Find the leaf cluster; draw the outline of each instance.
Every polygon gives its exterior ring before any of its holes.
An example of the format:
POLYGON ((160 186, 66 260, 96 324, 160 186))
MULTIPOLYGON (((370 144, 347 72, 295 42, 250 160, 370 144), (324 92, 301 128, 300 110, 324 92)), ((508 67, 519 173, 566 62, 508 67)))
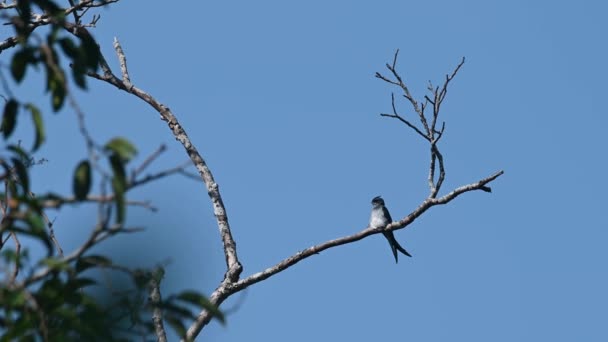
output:
MULTIPOLYGON (((184 337, 187 322, 196 318, 196 313, 203 309, 208 310, 223 323, 224 316, 206 297, 195 291, 184 291, 154 303, 149 302, 147 293, 152 282, 161 284, 163 270, 132 270, 116 264, 108 256, 90 254, 90 249, 107 238, 129 232, 125 226, 128 203, 126 196, 133 183, 129 177, 128 164, 137 156, 137 149, 127 138, 117 137, 102 145, 87 146, 96 153, 83 158, 71 169, 72 193, 65 195, 54 193, 34 194, 30 174, 33 167, 43 167, 44 159, 37 162, 34 156, 51 136, 45 129, 43 112, 32 102, 11 96, 5 97, 0 126, 0 136, 4 143, 0 153, 0 270, 3 277, 0 281, 0 341, 24 340, 65 341, 116 341, 131 340, 136 336, 147 338, 154 333, 151 311, 161 309, 167 323, 184 337), (54 235, 52 224, 44 212, 49 208, 58 209, 65 205, 77 205, 92 201, 96 185, 110 183, 111 190, 100 205, 105 215, 93 227, 88 239, 72 253, 66 256, 54 235), (93 290, 102 286, 95 278, 101 272, 121 272, 128 275, 132 282, 127 292, 114 295, 111 302, 102 301, 93 290), (33 127, 34 134, 31 146, 24 147, 16 133, 18 124, 33 127), (43 250, 45 255, 36 260, 30 260, 30 249, 43 250), (98 156, 104 159, 108 170, 101 168, 98 156)), ((15 32, 15 51, 10 61, 10 75, 17 85, 23 82, 31 68, 44 70, 46 76, 44 80, 52 110, 57 113, 65 106, 72 82, 80 89, 87 90, 87 74, 94 72, 100 67, 101 59, 98 45, 90 34, 73 35, 71 31, 83 27, 79 20, 75 23, 68 22, 67 10, 48 0, 17 0, 10 23, 15 32), (36 28, 49 25, 50 31, 42 37, 36 34, 36 28), (65 75, 71 74, 71 81, 65 75)), ((78 19, 87 12, 80 8, 78 19)))

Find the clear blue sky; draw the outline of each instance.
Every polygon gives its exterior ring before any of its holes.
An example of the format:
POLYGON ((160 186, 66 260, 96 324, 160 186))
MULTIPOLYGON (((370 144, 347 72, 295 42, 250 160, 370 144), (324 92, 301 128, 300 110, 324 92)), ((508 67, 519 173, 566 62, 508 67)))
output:
MULTIPOLYGON (((170 2, 152 4, 125 0, 104 10, 94 34, 117 71, 111 40, 117 35, 126 51, 133 84, 149 92, 173 110, 213 170, 223 195, 246 276, 313 244, 357 232, 368 224, 371 197, 382 194, 395 219, 404 217, 426 197, 427 146, 403 125, 377 115, 390 110, 390 87, 373 77, 400 47, 399 68, 416 96, 421 99, 429 79, 439 83, 464 55, 468 60, 450 88, 443 110, 447 128, 441 145, 448 169, 445 191, 504 169, 506 174, 492 184, 493 193, 468 193, 444 207, 435 207, 396 237, 415 257, 395 263, 386 242, 380 235, 324 252, 248 290, 239 309, 229 315, 227 327, 214 323, 203 332, 205 341, 371 341, 608 341, 607 226, 604 217, 607 191, 604 130, 608 123, 605 100, 608 52, 605 44, 607 7, 603 1, 379 1, 275 1, 187 2, 185 11, 170 2)), ((130 199, 151 199, 161 210, 154 215, 140 209, 129 211, 129 223, 148 226, 148 232, 111 242, 104 247, 118 259, 145 265, 170 259, 163 290, 194 288, 209 294, 222 277, 225 264, 210 204, 202 183, 175 176, 132 193, 130 199)), ((129 136, 141 151, 140 160, 163 142, 170 150, 154 167, 157 171, 187 159, 165 125, 149 106, 104 84, 91 82, 91 92, 78 98, 94 136, 102 142, 116 135, 129 136)), ((72 113, 67 109, 59 115, 46 115, 50 141, 39 154, 50 162, 37 168, 33 188, 69 193, 71 168, 86 153, 72 113)), ((83 212, 63 211, 55 215, 59 238, 67 246, 74 246, 93 223, 95 210, 83 212)), ((43 101, 41 87, 23 86, 16 93, 43 101)), ((408 106, 400 104, 401 113, 411 115, 408 106)))

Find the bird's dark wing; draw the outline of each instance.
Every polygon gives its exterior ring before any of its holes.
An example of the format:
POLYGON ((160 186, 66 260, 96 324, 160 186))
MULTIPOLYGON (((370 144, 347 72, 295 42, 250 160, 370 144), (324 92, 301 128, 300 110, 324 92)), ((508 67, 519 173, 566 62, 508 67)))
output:
POLYGON ((391 216, 387 208, 383 206, 382 208, 383 212, 383 213, 385 217, 388 221, 389 224, 390 222, 391 224, 392 220, 391 216))

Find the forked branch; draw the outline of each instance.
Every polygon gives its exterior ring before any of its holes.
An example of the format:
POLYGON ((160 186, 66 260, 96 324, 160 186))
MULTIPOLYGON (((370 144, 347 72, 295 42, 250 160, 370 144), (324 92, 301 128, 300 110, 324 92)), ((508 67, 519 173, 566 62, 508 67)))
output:
POLYGON ((437 145, 445 130, 445 121, 441 125, 441 131, 436 129, 441 107, 447 93, 449 83, 451 82, 463 65, 465 61, 464 56, 451 74, 447 74, 444 82, 441 87, 434 87, 430 81, 427 89, 430 93, 430 96, 425 94, 423 103, 417 100, 411 95, 408 87, 400 74, 396 68, 399 50, 395 52, 392 64, 386 64, 387 69, 391 72, 392 77, 387 77, 378 72, 376 73, 376 77, 392 85, 399 87, 403 93, 403 97, 409 102, 414 110, 423 126, 426 133, 423 132, 397 112, 395 102, 394 94, 391 95, 392 114, 380 113, 381 116, 397 119, 405 124, 428 142, 430 146, 430 159, 428 181, 430 192, 429 198, 436 198, 445 179, 445 167, 443 157, 437 145), (428 104, 432 105, 432 112, 428 118, 426 110, 428 108, 428 104), (436 180, 436 172, 438 168, 439 174, 436 180), (430 119, 431 124, 428 123, 430 119))

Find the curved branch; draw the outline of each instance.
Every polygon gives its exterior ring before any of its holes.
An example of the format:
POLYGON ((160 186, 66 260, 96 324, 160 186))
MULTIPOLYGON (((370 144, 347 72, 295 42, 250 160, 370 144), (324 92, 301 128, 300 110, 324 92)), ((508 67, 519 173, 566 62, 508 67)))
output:
MULTIPOLYGON (((101 57, 101 67, 104 72, 103 76, 89 71, 88 76, 101 80, 129 93, 141 99, 155 109, 160 115, 162 120, 166 122, 173 135, 182 145, 194 165, 198 171, 206 187, 214 209, 214 213, 219 229, 223 244, 227 270, 225 276, 232 282, 237 281, 242 271, 242 266, 238 259, 236 249, 236 244, 232 236, 227 214, 219 189, 219 185, 215 181, 210 169, 201 155, 190 139, 186 132, 173 113, 169 108, 158 101, 149 94, 133 85, 130 81, 122 80, 113 74, 109 66, 103 57, 101 57)), ((84 27, 66 23, 65 25, 66 30, 79 37, 89 35, 88 30, 84 27)), ((117 39, 115 37, 114 46, 120 60, 126 60, 122 49, 117 39)), ((128 74, 125 64, 120 63, 123 75, 128 74)))
POLYGON ((446 204, 458 196, 466 192, 477 190, 491 192, 490 188, 484 186, 488 183, 494 180, 504 173, 502 170, 494 174, 477 182, 462 186, 456 189, 444 196, 438 199, 430 198, 425 199, 418 207, 405 217, 384 227, 376 228, 372 228, 368 227, 357 233, 352 235, 335 239, 310 247, 287 258, 275 265, 260 272, 254 274, 231 285, 230 290, 240 290, 270 277, 311 256, 331 248, 355 242, 371 235, 383 232, 403 229, 411 224, 417 218, 433 206, 446 204))

